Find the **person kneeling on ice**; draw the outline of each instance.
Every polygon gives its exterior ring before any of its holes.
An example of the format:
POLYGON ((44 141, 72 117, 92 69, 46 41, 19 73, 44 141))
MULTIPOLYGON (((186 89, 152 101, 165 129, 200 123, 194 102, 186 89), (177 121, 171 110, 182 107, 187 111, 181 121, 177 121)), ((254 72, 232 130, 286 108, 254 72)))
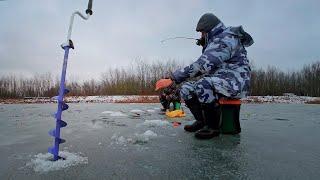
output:
POLYGON ((177 110, 180 109, 181 100, 180 95, 179 88, 178 90, 175 86, 171 85, 171 86, 165 88, 159 96, 159 98, 160 102, 163 107, 161 110, 161 111, 166 112, 168 110, 170 110, 170 105, 172 102, 173 106, 173 110, 177 110))
POLYGON ((236 27, 226 27, 214 14, 206 13, 200 19, 195 30, 201 33, 201 39, 198 40, 197 44, 203 46, 202 55, 193 63, 180 70, 177 70, 171 74, 169 78, 157 81, 156 86, 163 88, 167 87, 173 84, 178 84, 183 83, 180 90, 180 94, 186 105, 190 110, 196 120, 192 125, 185 125, 184 130, 191 132, 196 132, 195 137, 203 139, 206 138, 212 138, 220 134, 220 111, 218 99, 222 97, 235 98, 241 98, 247 95, 249 90, 251 71, 245 48, 253 45, 253 40, 251 36, 243 30, 242 26, 236 27), (186 81, 191 78, 200 76, 199 80, 195 81, 186 81))

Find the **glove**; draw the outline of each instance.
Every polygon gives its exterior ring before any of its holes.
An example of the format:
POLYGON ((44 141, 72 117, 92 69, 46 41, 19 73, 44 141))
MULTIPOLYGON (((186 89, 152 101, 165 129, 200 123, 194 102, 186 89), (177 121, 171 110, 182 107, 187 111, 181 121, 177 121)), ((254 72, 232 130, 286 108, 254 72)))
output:
POLYGON ((172 102, 172 95, 167 95, 166 98, 166 100, 170 102, 171 100, 172 102))
POLYGON ((156 82, 156 86, 155 91, 160 90, 158 89, 162 89, 168 87, 173 84, 173 81, 170 79, 161 79, 156 82))

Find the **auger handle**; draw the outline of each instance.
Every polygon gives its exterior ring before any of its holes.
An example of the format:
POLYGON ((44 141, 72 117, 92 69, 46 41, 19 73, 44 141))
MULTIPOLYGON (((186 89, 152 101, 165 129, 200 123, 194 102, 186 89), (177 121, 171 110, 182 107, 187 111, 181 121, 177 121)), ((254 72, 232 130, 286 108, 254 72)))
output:
POLYGON ((92 15, 93 14, 92 7, 92 1, 94 0, 89 0, 88 5, 88 7, 86 11, 86 14, 92 15))

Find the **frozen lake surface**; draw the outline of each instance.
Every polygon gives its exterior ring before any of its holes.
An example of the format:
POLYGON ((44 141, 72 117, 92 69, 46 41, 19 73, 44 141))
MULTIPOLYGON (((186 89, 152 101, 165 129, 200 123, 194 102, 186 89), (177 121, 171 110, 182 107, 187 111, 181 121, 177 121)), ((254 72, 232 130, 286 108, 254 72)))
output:
POLYGON ((0 105, 0 179, 319 179, 320 173, 320 105, 270 104, 242 104, 241 113, 242 134, 236 136, 224 135, 212 140, 196 140, 192 133, 188 133, 183 130, 183 126, 192 122, 191 114, 187 110, 187 117, 178 119, 168 119, 163 115, 159 114, 159 104, 70 104, 69 110, 65 111, 62 117, 69 125, 61 130, 62 136, 67 141, 60 146, 68 160, 56 164, 46 161, 47 155, 47 148, 52 145, 53 139, 47 132, 55 126, 55 120, 51 116, 56 110, 56 104, 23 104, 19 105, 0 105), (181 126, 173 127, 172 121, 182 122, 181 126))

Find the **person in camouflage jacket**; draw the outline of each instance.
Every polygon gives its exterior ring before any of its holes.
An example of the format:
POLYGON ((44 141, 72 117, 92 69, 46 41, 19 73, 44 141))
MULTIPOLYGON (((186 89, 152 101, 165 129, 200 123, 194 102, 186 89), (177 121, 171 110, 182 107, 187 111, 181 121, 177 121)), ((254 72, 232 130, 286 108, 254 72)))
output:
POLYGON ((174 109, 172 110, 177 110, 177 107, 175 107, 176 102, 177 103, 181 103, 181 99, 179 89, 176 87, 172 85, 164 89, 160 95, 159 94, 159 98, 161 105, 164 107, 161 110, 164 112, 166 112, 166 110, 170 110, 170 104, 173 103, 174 109))
POLYGON ((170 79, 177 84, 182 84, 180 90, 181 98, 185 101, 186 105, 194 116, 196 120, 192 125, 186 125, 184 129, 191 132, 197 131, 195 136, 199 138, 211 138, 219 135, 220 117, 220 110, 218 100, 220 97, 241 98, 248 94, 250 86, 250 75, 251 71, 245 47, 249 47, 253 44, 253 40, 249 34, 243 30, 242 26, 236 27, 226 27, 214 14, 206 13, 200 19, 197 25, 196 31, 201 32, 201 38, 197 44, 203 46, 202 55, 192 64, 172 73, 170 79), (188 79, 200 76, 202 77, 196 81, 191 81, 188 79))

